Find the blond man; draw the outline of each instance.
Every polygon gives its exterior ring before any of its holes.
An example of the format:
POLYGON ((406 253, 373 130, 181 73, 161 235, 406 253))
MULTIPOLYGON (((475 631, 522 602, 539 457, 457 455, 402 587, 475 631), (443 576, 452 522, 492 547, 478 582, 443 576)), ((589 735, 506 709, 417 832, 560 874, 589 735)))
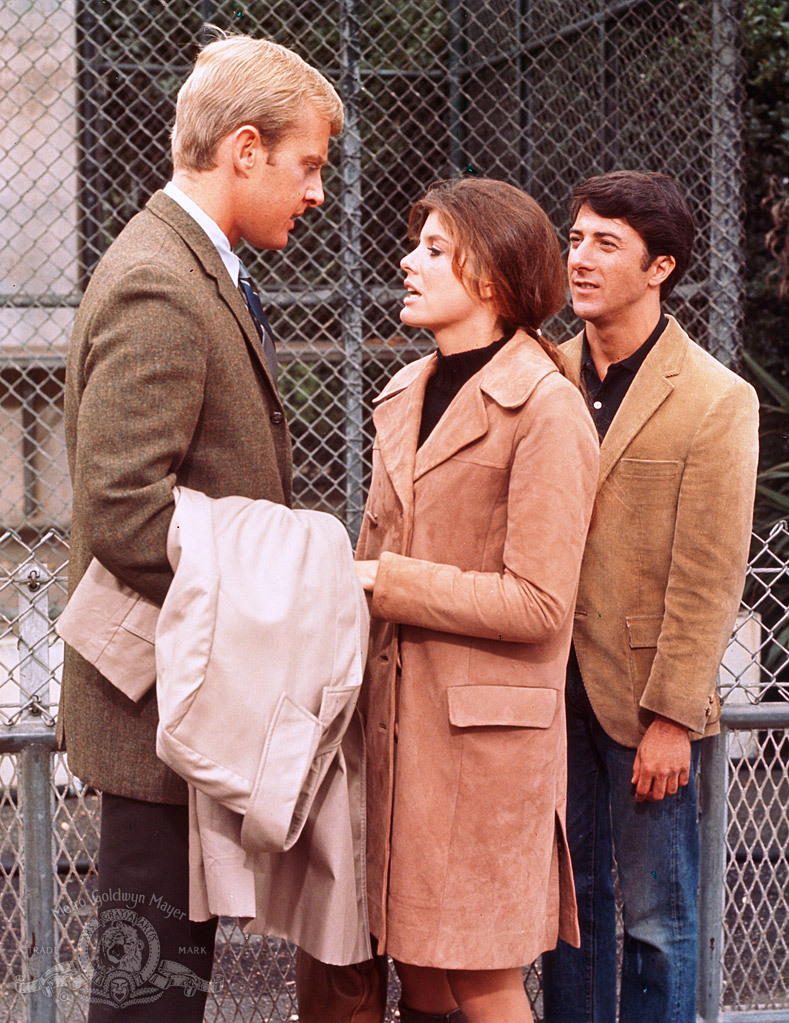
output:
MULTIPOLYGON (((77 315, 68 357, 65 408, 68 453, 74 493, 70 590, 78 583, 92 556, 138 593, 161 605, 172 579, 165 541, 173 509, 173 485, 182 484, 216 497, 236 495, 288 504, 291 499, 291 441, 276 381, 276 351, 270 327, 233 248, 242 239, 257 249, 283 249, 300 215, 323 202, 321 170, 327 161, 329 138, 342 130, 343 106, 330 83, 294 53, 271 42, 236 35, 206 45, 180 91, 172 137, 173 177, 126 226, 96 268, 77 315)), ((187 786, 155 756, 157 708, 153 693, 133 704, 72 649, 66 655, 58 734, 76 776, 102 792, 102 824, 99 857, 99 936, 88 1021, 201 1021, 211 974, 216 920, 196 925, 188 921, 187 786)))

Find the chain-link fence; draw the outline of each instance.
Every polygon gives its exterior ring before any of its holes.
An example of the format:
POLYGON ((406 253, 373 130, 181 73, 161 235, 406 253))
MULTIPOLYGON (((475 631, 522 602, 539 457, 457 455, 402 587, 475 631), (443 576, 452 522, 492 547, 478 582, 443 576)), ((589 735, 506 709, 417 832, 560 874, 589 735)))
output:
MULTIPOLYGON (((436 179, 459 173, 491 174, 527 188, 566 236, 568 191, 579 178, 616 167, 653 168, 676 174, 686 190, 699 226, 695 266, 672 299, 672 309, 692 335, 727 362, 736 356, 740 310, 739 77, 739 6, 736 0, 361 0, 201 0, 8 0, 0 6, 0 230, 4 243, 0 257, 0 522, 30 539, 54 527, 67 530, 71 505, 62 424, 64 358, 75 309, 96 262, 125 222, 169 176, 169 135, 176 92, 211 24, 278 40, 302 53, 335 82, 347 105, 347 128, 332 146, 325 207, 303 219, 284 253, 241 253, 256 278, 279 339, 283 393, 291 418, 298 504, 336 511, 355 535, 361 514, 370 447, 370 398, 402 363, 428 350, 425 336, 402 337, 398 261, 406 249, 406 222, 409 205, 436 179)), ((558 317, 552 332, 562 338, 573 328, 567 315, 558 317)))
MULTIPOLYGON (((85 1014, 85 967, 95 919, 96 797, 70 775, 63 755, 53 753, 52 725, 62 653, 50 627, 63 605, 71 497, 64 448, 62 405, 65 354, 75 310, 94 265, 125 222, 170 175, 168 136, 176 93, 211 25, 275 39, 297 50, 334 81, 346 102, 346 130, 332 145, 324 208, 303 218, 284 253, 239 253, 252 270, 278 335, 282 386, 294 438, 297 504, 335 511, 355 534, 363 503, 371 441, 370 398, 400 365, 429 349, 425 335, 401 333, 398 260, 405 250, 409 204, 435 179, 461 173, 500 177, 530 190, 565 237, 569 190, 583 176, 618 167, 661 169, 680 178, 700 229, 694 267, 671 300, 671 309, 693 336, 726 363, 736 360, 741 315, 739 125, 739 0, 260 0, 6 0, 0 7, 0 494, 0 653, 0 1019, 81 1020, 85 1014), (25 991, 32 963, 47 982, 25 991)), ((755 548, 743 618, 721 679, 731 731, 710 761, 702 924, 712 948, 701 982, 704 1019, 739 1009, 789 1010, 789 955, 785 936, 787 872, 786 710, 787 680, 787 537, 785 528, 755 548)), ((295 1015, 292 951, 275 941, 246 938, 228 921, 222 927, 210 1019, 287 1021, 295 1015)), ((565 338, 575 326, 566 312, 550 326, 555 338, 565 338)), ((527 976, 539 1012, 539 971, 527 976)))
MULTIPOLYGON (((57 702, 63 648, 51 624, 63 606, 68 546, 52 531, 31 547, 9 531, 0 538, 0 790, 0 1020, 79 1023, 86 1018, 90 957, 97 918, 96 875, 99 811, 97 795, 70 775, 64 756, 55 752, 51 717, 57 702)), ((704 1021, 755 1019, 744 1012, 773 1012, 758 1019, 789 1020, 789 739, 789 526, 782 522, 767 539, 754 538, 743 609, 720 674, 726 726, 720 739, 706 742, 702 769, 701 1010, 704 1021)), ((214 977, 206 1018, 211 1021, 281 1023, 297 1019, 293 949, 279 940, 244 936, 232 920, 221 921, 214 977)), ((525 978, 538 1020, 541 1016, 539 963, 528 970, 525 978)), ((394 987, 389 1018, 394 1019, 394 987)))

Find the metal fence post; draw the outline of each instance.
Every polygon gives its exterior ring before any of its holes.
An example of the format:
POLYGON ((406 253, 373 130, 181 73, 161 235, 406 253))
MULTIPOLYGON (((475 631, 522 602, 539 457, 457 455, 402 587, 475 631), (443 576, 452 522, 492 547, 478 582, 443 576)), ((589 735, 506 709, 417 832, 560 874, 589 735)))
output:
POLYGON ((449 159, 451 175, 458 175, 464 168, 466 161, 463 117, 464 113, 464 102, 462 81, 465 50, 463 27, 464 15, 458 0, 449 0, 447 12, 448 16, 449 46, 447 69, 447 78, 449 102, 449 159))
POLYGON ((28 1023, 55 1023, 56 999, 38 981, 43 980, 55 964, 54 884, 53 861, 53 821, 51 791, 51 743, 45 742, 51 731, 51 724, 42 720, 42 710, 49 706, 49 663, 48 648, 50 627, 46 583, 50 578, 46 568, 36 563, 27 563, 16 576, 19 593, 19 674, 20 700, 26 725, 40 725, 43 741, 27 744, 19 755, 19 796, 24 838, 24 920, 28 991, 28 1023))
POLYGON ((741 137, 738 93, 741 85, 740 49, 741 17, 739 0, 713 0, 712 76, 712 106, 710 218, 709 297, 710 350, 725 364, 733 366, 739 354, 742 309, 741 248, 741 137))
POLYGON ((343 276, 345 421, 344 428, 346 481, 345 486, 345 522, 353 542, 358 538, 364 506, 363 465, 363 306, 361 228, 362 183, 360 115, 359 110, 361 91, 361 50, 358 0, 342 0, 341 11, 343 96, 345 104, 345 129, 342 136, 342 216, 344 241, 341 254, 343 276))
POLYGON ((705 1023, 718 1023, 720 1006, 722 938, 726 851, 728 771, 726 728, 722 725, 721 734, 702 740, 700 779, 700 857, 698 1014, 705 1023))

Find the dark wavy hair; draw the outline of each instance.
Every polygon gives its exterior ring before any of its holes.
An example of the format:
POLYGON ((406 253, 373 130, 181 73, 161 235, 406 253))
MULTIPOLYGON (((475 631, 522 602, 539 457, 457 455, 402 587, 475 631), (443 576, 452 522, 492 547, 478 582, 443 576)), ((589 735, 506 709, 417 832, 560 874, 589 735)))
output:
POLYGON ((574 223, 582 206, 587 204, 597 215, 610 219, 620 219, 628 223, 641 237, 646 247, 645 270, 658 256, 671 255, 676 261, 676 267, 661 285, 661 299, 665 300, 688 269, 695 237, 695 226, 689 207, 675 179, 663 173, 620 170, 587 179, 574 187, 571 194, 571 223, 574 223))

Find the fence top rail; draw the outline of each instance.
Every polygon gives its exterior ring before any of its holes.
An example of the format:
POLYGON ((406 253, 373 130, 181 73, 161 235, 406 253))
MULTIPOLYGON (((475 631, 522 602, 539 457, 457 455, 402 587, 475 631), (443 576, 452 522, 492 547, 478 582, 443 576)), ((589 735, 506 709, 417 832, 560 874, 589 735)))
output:
POLYGON ((729 728, 749 729, 754 728, 789 728, 789 702, 764 702, 759 704, 751 705, 723 704, 721 715, 721 724, 729 728))

